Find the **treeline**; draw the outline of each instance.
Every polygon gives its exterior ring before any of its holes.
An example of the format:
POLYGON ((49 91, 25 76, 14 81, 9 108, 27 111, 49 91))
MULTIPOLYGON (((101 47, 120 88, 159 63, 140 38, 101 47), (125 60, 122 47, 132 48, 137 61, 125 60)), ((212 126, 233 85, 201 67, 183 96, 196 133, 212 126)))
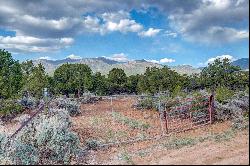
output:
POLYGON ((95 93, 97 95, 128 94, 153 94, 164 91, 168 91, 173 96, 183 91, 187 92, 199 89, 209 88, 226 87, 232 90, 243 89, 241 88, 249 87, 249 73, 246 71, 241 71, 239 67, 231 65, 228 59, 221 61, 218 59, 204 68, 200 74, 194 74, 190 76, 186 75, 181 75, 167 67, 160 68, 147 68, 145 74, 127 76, 122 69, 114 68, 105 76, 98 72, 94 74, 86 64, 64 64, 56 69, 53 76, 47 75, 44 68, 41 64, 34 66, 31 60, 20 63, 12 58, 10 53, 4 50, 0 50, 0 100, 13 98, 17 98, 27 93, 36 98, 42 98, 43 94, 43 89, 46 87, 51 95, 66 95, 68 98, 72 93, 76 98, 87 92, 95 93))

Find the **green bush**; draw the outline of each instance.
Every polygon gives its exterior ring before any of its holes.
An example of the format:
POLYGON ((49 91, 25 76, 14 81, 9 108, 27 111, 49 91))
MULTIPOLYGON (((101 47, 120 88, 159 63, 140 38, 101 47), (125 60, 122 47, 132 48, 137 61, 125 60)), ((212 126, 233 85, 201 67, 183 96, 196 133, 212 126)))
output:
POLYGON ((164 147, 168 148, 169 149, 177 149, 181 148, 185 146, 191 146, 197 144, 197 140, 193 138, 184 138, 176 139, 178 138, 174 138, 172 139, 166 143, 165 142, 164 147))
POLYGON ((216 93, 215 100, 219 102, 219 103, 223 103, 227 100, 228 100, 234 95, 234 91, 231 90, 225 87, 219 87, 216 89, 216 93))
POLYGON ((16 114, 21 112, 22 110, 22 105, 15 100, 13 99, 4 99, 6 100, 2 99, 2 101, 0 98, 0 117, 6 117, 12 114, 16 114))
POLYGON ((156 108, 156 104, 157 105, 153 98, 151 97, 148 97, 141 99, 138 101, 137 108, 148 109, 156 108))
POLYGON ((182 90, 182 87, 179 85, 175 86, 175 87, 172 93, 172 97, 177 97, 178 96, 182 97, 186 97, 186 92, 185 94, 182 90))

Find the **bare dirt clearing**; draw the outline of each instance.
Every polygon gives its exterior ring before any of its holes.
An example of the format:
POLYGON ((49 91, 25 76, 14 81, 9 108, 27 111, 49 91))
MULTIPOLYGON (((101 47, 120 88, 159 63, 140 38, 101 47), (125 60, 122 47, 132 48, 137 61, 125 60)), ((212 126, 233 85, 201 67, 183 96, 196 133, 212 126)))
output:
POLYGON ((248 135, 244 134, 239 134, 239 135, 230 141, 226 142, 222 142, 218 143, 209 141, 196 145, 192 147, 184 147, 180 149, 176 150, 165 150, 157 152, 156 152, 158 155, 152 159, 152 160, 144 164, 198 164, 196 165, 203 164, 217 164, 221 165, 226 164, 249 164, 249 140, 248 135))
MULTIPOLYGON (((167 164, 249 164, 249 133, 246 131, 242 132, 238 132, 233 136, 228 139, 221 141, 217 141, 217 135, 229 131, 231 122, 224 122, 222 123, 217 123, 200 128, 172 135, 160 140, 156 141, 153 140, 127 144, 100 149, 96 151, 91 150, 85 158, 85 164, 122 164, 167 164), (209 139, 203 142, 192 144, 176 149, 169 149, 164 146, 168 140, 172 138, 195 139, 199 137, 205 137, 209 135, 216 139, 209 139)), ((113 112, 118 112, 122 116, 148 124, 150 127, 143 130, 123 123, 112 116, 112 108, 109 100, 100 102, 93 104, 84 104, 81 108, 81 115, 73 118, 73 130, 77 132, 83 145, 87 139, 91 138, 99 141, 103 143, 126 140, 143 136, 153 136, 161 134, 161 126, 159 120, 159 116, 157 112, 152 110, 142 111, 131 108, 132 104, 134 104, 134 99, 121 99, 113 101, 113 112)))

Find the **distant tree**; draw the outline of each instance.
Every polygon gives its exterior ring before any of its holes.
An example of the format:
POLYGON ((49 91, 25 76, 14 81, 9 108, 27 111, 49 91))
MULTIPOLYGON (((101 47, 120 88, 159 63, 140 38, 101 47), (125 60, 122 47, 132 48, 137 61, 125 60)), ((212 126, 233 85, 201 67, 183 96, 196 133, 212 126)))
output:
POLYGON ((19 62, 14 60, 9 52, 4 50, 0 49, 0 99, 5 99, 12 98, 19 94, 20 91, 22 86, 22 70, 20 65, 19 62))
POLYGON ((146 79, 145 73, 144 75, 140 75, 138 80, 137 87, 137 93, 141 93, 139 94, 146 93, 150 93, 149 83, 147 77, 146 79))
POLYGON ((126 89, 127 77, 124 71, 124 70, 116 68, 113 68, 110 72, 109 70, 108 76, 109 86, 109 90, 110 94, 114 94, 118 93, 117 94, 126 92, 126 89))
POLYGON ((55 70, 54 74, 55 86, 57 90, 57 92, 61 94, 65 94, 68 98, 70 93, 75 93, 75 95, 79 96, 85 91, 89 91, 93 88, 93 84, 92 75, 91 77, 92 72, 90 68, 87 65, 83 64, 63 64, 55 70))
POLYGON ((108 90, 108 84, 107 80, 108 82, 107 77, 106 79, 104 75, 100 75, 102 74, 99 72, 98 72, 94 74, 93 77, 93 87, 92 92, 96 93, 98 95, 106 95, 108 90))
POLYGON ((200 79, 200 74, 194 73, 196 74, 193 74, 187 77, 188 78, 188 82, 186 86, 187 90, 190 91, 200 89, 202 88, 201 77, 200 79))
POLYGON ((69 97, 69 93, 73 92, 72 91, 72 80, 73 70, 71 70, 71 65, 67 63, 62 65, 55 70, 54 75, 55 85, 57 93, 67 95, 65 96, 69 97))
POLYGON ((27 82, 35 67, 33 64, 32 60, 28 60, 23 62, 19 65, 21 65, 22 73, 23 73, 22 82, 23 87, 22 88, 22 93, 25 94, 26 97, 28 95, 28 91, 27 87, 28 89, 27 84, 28 86, 29 82, 27 82))
POLYGON ((32 71, 29 75, 27 79, 25 84, 24 85, 25 88, 24 89, 28 91, 30 95, 39 99, 43 97, 43 92, 44 88, 48 86, 48 77, 46 76, 45 69, 41 64, 38 64, 38 66, 34 67, 32 71))
POLYGON ((73 76, 74 78, 72 79, 74 86, 73 86, 75 90, 74 90, 78 97, 81 96, 82 93, 86 91, 90 91, 93 87, 93 83, 92 76, 91 77, 92 72, 89 66, 88 66, 84 64, 73 64, 71 65, 74 71, 73 76))
POLYGON ((127 78, 126 88, 128 93, 132 94, 133 93, 137 94, 138 92, 138 83, 140 76, 139 74, 135 75, 132 75, 127 78))
POLYGON ((187 83, 185 82, 187 79, 186 77, 182 77, 176 72, 171 70, 168 67, 164 66, 164 67, 160 69, 156 67, 148 68, 147 68, 145 73, 140 78, 138 82, 138 89, 140 93, 145 93, 154 94, 159 92, 166 91, 172 92, 177 85, 181 86, 181 88, 187 83))
POLYGON ((233 89, 234 90, 238 90, 236 89, 244 90, 247 86, 249 89, 249 71, 237 71, 239 72, 235 72, 233 75, 233 79, 229 82, 231 82, 231 86, 233 89))
POLYGON ((46 86, 48 89, 49 94, 52 95, 56 95, 57 94, 55 85, 55 81, 53 77, 48 75, 46 75, 46 78, 48 82, 47 81, 47 86, 46 86))
POLYGON ((224 86, 233 88, 235 80, 235 74, 240 71, 240 68, 237 66, 232 66, 228 58, 222 59, 224 60, 217 59, 202 70, 201 75, 201 83, 203 87, 211 87, 215 88, 220 86, 224 86))

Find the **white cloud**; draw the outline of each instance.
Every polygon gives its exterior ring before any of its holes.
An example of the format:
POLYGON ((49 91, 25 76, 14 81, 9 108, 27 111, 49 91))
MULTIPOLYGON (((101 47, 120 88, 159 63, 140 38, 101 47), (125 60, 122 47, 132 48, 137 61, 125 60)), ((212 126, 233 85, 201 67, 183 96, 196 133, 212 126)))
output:
POLYGON ((226 58, 230 60, 230 61, 234 60, 233 56, 229 55, 223 55, 219 56, 213 57, 207 60, 206 63, 207 64, 212 63, 217 59, 218 59, 222 60, 226 58))
POLYGON ((161 64, 166 63, 171 63, 175 62, 175 60, 170 58, 162 58, 164 59, 156 60, 145 60, 149 62, 161 64))
POLYGON ((142 30, 143 28, 143 26, 134 20, 130 18, 130 14, 127 12, 120 10, 122 11, 114 12, 110 12, 108 13, 106 12, 97 16, 86 16, 83 22, 84 22, 84 27, 86 31, 91 32, 99 33, 102 35, 104 35, 110 32, 114 32, 117 31, 122 33, 133 32, 138 32, 142 30))
MULTIPOLYGON (((190 1, 168 0, 162 1, 142 0, 142 2, 134 1, 111 0, 107 1, 93 0, 90 1, 86 0, 81 1, 77 0, 72 1, 60 0, 27 1, 21 0, 7 0, 9 1, 0 0, 0 24, 2 29, 16 32, 16 37, 23 36, 30 36, 40 39, 49 40, 53 39, 57 43, 63 38, 69 38, 73 39, 76 35, 84 33, 98 33, 102 35, 113 32, 119 32, 123 33, 132 32, 140 34, 142 36, 149 37, 158 34, 157 29, 150 28, 147 30, 143 29, 143 25, 131 18, 130 11, 134 10, 138 11, 143 10, 150 13, 150 17, 154 18, 154 14, 150 12, 149 8, 153 7, 157 8, 161 15, 164 14, 168 17, 170 26, 173 32, 166 32, 165 35, 171 37, 181 36, 189 41, 211 43, 218 43, 235 42, 249 38, 248 24, 249 14, 249 0, 194 0, 190 1), (92 14, 87 16, 90 12, 92 14), (240 25, 235 27, 234 25, 240 25)), ((21 43, 16 45, 9 43, 1 44, 0 46, 7 49, 11 49, 16 51, 35 52, 42 52, 58 50, 65 47, 60 45, 68 43, 62 39, 62 43, 56 44, 52 44, 42 47, 41 44, 26 44, 25 40, 15 41, 21 43)))
POLYGON ((138 32, 142 30, 143 28, 143 26, 134 20, 130 18, 130 14, 129 13, 122 10, 121 10, 117 12, 106 12, 98 15, 92 16, 86 16, 84 19, 84 25, 85 31, 99 33, 102 35, 104 35, 110 32, 114 32, 117 31, 122 33, 133 32, 138 32))
POLYGON ((120 62, 125 62, 129 61, 129 60, 126 54, 122 53, 117 53, 119 54, 113 54, 112 56, 106 57, 108 56, 103 56, 103 57, 108 59, 113 60, 120 62))
POLYGON ((89 16, 86 16, 83 22, 84 22, 84 26, 87 31, 94 32, 99 32, 101 27, 100 26, 100 20, 98 18, 89 16))
POLYGON ((249 38, 249 31, 247 30, 239 30, 232 28, 223 27, 215 26, 211 26, 213 27, 209 27, 206 32, 200 32, 199 34, 191 35, 183 35, 187 38, 186 39, 194 42, 197 41, 197 38, 199 38, 198 40, 202 42, 205 43, 213 44, 213 41, 216 45, 216 43, 223 42, 233 42, 238 41, 249 38))
POLYGON ((122 10, 121 10, 117 12, 106 12, 102 14, 101 15, 102 19, 105 21, 110 22, 108 21, 113 22, 118 22, 123 19, 127 19, 131 17, 130 16, 129 12, 126 12, 122 10))
POLYGON ((133 20, 125 19, 123 19, 118 22, 118 23, 110 21, 105 24, 106 29, 109 31, 119 31, 123 33, 130 32, 137 32, 143 29, 143 26, 137 23, 133 20))
POLYGON ((44 57, 40 57, 37 59, 42 60, 54 60, 54 59, 48 56, 42 56, 44 57))
POLYGON ((175 32, 169 31, 171 30, 166 30, 163 35, 164 36, 169 37, 176 38, 178 34, 175 32))
POLYGON ((68 56, 65 58, 76 59, 82 59, 82 57, 72 54, 68 56))
POLYGON ((61 38, 57 39, 53 38, 39 38, 31 36, 13 36, 15 37, 9 36, 0 36, 0 47, 10 50, 16 53, 17 52, 43 52, 56 51, 69 46, 74 42, 74 39, 70 38, 61 38))
POLYGON ((154 63, 159 63, 157 64, 161 63, 157 60, 146 60, 146 61, 154 63))
POLYGON ((170 58, 171 59, 165 58, 164 58, 160 60, 160 63, 171 63, 175 62, 175 60, 170 58))
POLYGON ((240 28, 236 28, 231 25, 235 25, 240 24, 244 22, 248 22, 249 16, 249 1, 247 0, 234 1, 226 0, 203 0, 201 4, 196 8, 187 11, 179 10, 169 14, 168 18, 170 22, 170 27, 176 31, 186 39, 193 42, 201 42, 209 44, 222 44, 230 42, 235 42, 250 38, 249 35, 248 27, 244 26, 240 28))
POLYGON ((61 44, 68 45, 72 44, 74 41, 74 39, 72 38, 61 38, 60 41, 61 44))
POLYGON ((152 37, 158 34, 161 30, 162 29, 158 29, 150 28, 146 31, 143 31, 138 33, 139 36, 146 37, 152 37))
POLYGON ((218 56, 210 58, 204 63, 201 62, 197 64, 198 67, 202 67, 207 66, 207 65, 212 63, 217 59, 222 60, 226 58, 230 60, 231 61, 237 60, 232 56, 230 55, 221 55, 219 56, 218 56))

